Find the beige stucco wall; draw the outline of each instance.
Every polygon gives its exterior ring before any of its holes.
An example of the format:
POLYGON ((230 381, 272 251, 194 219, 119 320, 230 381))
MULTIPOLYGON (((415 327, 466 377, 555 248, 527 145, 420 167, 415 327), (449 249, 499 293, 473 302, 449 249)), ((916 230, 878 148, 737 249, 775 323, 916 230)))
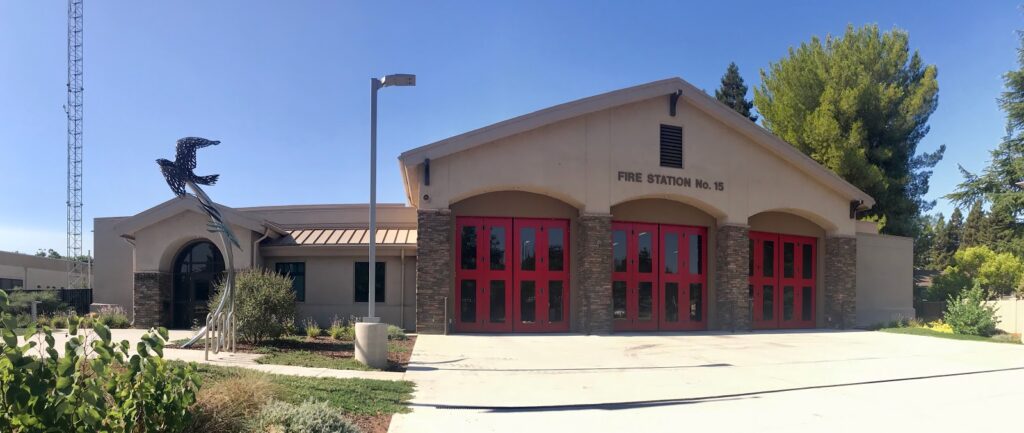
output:
POLYGON ((866 326, 898 319, 914 318, 913 297, 913 239, 905 237, 861 233, 857 235, 857 326, 866 326))
POLYGON ((421 185, 423 174, 417 173, 411 178, 416 198, 426 194, 431 198, 418 203, 424 208, 448 208, 452 203, 485 192, 508 190, 530 191, 551 196, 589 213, 607 214, 615 204, 642 198, 665 198, 690 204, 715 217, 719 223, 747 224, 748 217, 765 211, 778 210, 801 215, 834 234, 853 235, 856 231, 855 221, 850 219, 848 200, 790 163, 784 161, 750 139, 681 99, 677 117, 669 117, 667 99, 659 97, 598 112, 559 122, 431 161, 431 186, 421 185), (684 169, 659 167, 659 124, 682 125, 684 132, 684 169), (647 183, 648 173, 691 178, 691 187, 647 183), (642 183, 619 181, 619 171, 641 172, 642 183), (708 182, 709 189, 695 187, 698 179, 708 182), (722 182, 724 191, 715 190, 714 182, 722 182))
POLYGON ((1013 298, 1003 298, 989 303, 996 309, 996 315, 999 320, 997 328, 1005 332, 1019 334, 1024 333, 1024 300, 1013 298))
MULTIPOLYGON (((364 302, 354 303, 354 263, 367 261, 365 249, 320 251, 311 256, 307 247, 305 251, 283 248, 268 248, 264 253, 264 265, 273 270, 278 262, 302 262, 306 264, 305 302, 297 302, 297 320, 312 318, 323 326, 328 326, 334 317, 346 319, 353 315, 361 317, 367 314, 368 304, 364 302)), ((377 260, 385 263, 385 302, 376 304, 376 313, 383 322, 410 329, 415 328, 415 257, 411 251, 406 251, 404 263, 399 249, 379 250, 377 260)))
MULTIPOLYGON (((198 239, 206 239, 212 241, 225 254, 219 235, 207 231, 208 217, 193 211, 184 211, 141 229, 135 233, 134 264, 135 272, 169 272, 175 257, 186 244, 198 239)), ((251 267, 253 242, 257 239, 252 231, 232 223, 231 227, 238 239, 241 248, 233 249, 235 269, 245 269, 251 267)))
POLYGON ((132 247, 114 230, 114 226, 126 218, 120 217, 94 219, 94 246, 95 256, 93 298, 95 303, 120 305, 131 316, 133 312, 132 304, 133 294, 133 256, 132 247))
POLYGON ((24 289, 57 289, 66 288, 68 281, 68 265, 66 261, 37 257, 32 255, 0 251, 0 278, 6 278, 22 280, 24 289))

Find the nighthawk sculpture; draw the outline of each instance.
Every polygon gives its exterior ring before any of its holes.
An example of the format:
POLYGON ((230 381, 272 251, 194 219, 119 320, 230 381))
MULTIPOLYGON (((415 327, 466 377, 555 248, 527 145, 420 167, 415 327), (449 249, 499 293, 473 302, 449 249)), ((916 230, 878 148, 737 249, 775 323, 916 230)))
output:
POLYGON ((197 164, 196 155, 198 149, 219 144, 219 141, 196 137, 185 137, 177 141, 175 161, 160 158, 156 160, 169 187, 180 199, 188 196, 186 188, 191 189, 201 208, 211 218, 206 229, 212 233, 219 233, 222 241, 226 263, 226 273, 224 282, 223 295, 215 310, 207 315, 206 324, 196 335, 182 346, 189 347, 200 339, 204 339, 207 355, 211 349, 216 355, 222 347, 230 351, 235 351, 235 335, 236 327, 234 313, 235 300, 234 285, 233 247, 241 249, 238 240, 216 205, 198 185, 214 185, 219 178, 217 174, 199 176, 194 173, 197 164))

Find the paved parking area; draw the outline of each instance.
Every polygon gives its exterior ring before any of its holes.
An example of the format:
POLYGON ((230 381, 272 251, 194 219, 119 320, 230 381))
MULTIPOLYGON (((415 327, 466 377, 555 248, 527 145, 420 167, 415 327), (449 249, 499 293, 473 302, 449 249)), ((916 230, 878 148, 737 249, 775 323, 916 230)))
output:
POLYGON ((778 432, 865 431, 986 431, 1019 429, 1024 401, 1024 346, 870 332, 801 331, 736 334, 719 333, 595 336, 563 335, 499 335, 419 336, 406 378, 417 383, 412 413, 394 416, 389 432, 534 432, 559 431, 617 432, 742 431, 778 432))

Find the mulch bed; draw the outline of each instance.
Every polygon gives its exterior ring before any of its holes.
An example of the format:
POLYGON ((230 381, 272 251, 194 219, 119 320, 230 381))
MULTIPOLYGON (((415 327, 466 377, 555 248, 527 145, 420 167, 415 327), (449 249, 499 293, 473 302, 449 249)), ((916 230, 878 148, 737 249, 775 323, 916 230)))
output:
MULTIPOLYGON (((286 351, 306 351, 334 358, 349 359, 354 358, 354 343, 350 341, 336 340, 329 337, 317 337, 313 339, 295 336, 273 340, 254 345, 240 341, 236 345, 237 351, 243 353, 265 353, 269 350, 286 351)), ((405 372, 415 344, 416 336, 412 335, 405 340, 389 340, 389 345, 401 349, 397 351, 389 350, 388 355, 389 366, 383 371, 405 372)), ((193 350, 203 350, 202 344, 196 344, 189 348, 193 350)))

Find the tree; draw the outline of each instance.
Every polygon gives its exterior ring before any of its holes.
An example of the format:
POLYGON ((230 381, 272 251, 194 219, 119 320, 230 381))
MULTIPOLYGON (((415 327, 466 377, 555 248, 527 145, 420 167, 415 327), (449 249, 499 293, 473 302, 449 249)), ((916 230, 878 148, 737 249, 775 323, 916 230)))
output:
POLYGON ((990 161, 980 174, 973 173, 960 166, 960 171, 964 178, 953 193, 948 194, 946 198, 959 205, 980 200, 990 206, 990 229, 997 251, 1012 251, 1020 256, 1024 251, 1022 239, 1024 232, 1018 222, 1024 213, 1024 191, 1016 183, 1024 180, 1024 33, 1020 34, 1021 45, 1018 49, 1018 69, 1006 73, 1003 78, 1005 89, 998 101, 1001 108, 1006 114, 1006 135, 1000 144, 990 152, 990 161))
POLYGON ((914 267, 921 269, 930 269, 932 266, 932 253, 934 246, 936 235, 936 226, 938 222, 938 216, 922 215, 917 222, 919 226, 916 231, 918 234, 914 239, 914 267))
POLYGON ((944 215, 939 213, 935 221, 933 228, 934 236, 928 256, 928 268, 940 271, 946 268, 940 263, 949 244, 949 234, 947 229, 944 215))
POLYGON ((959 208, 955 208, 948 222, 937 232, 934 246, 933 261, 934 270, 942 270, 953 264, 953 255, 959 250, 962 231, 963 221, 962 214, 959 208))
POLYGON ((988 245, 989 243, 987 228, 987 219, 980 200, 976 200, 972 206, 965 221, 960 241, 960 247, 966 247, 984 245, 988 245))
POLYGON ((842 37, 827 36, 824 41, 816 37, 796 48, 790 48, 788 56, 761 71, 762 84, 754 90, 754 101, 765 127, 876 199, 876 206, 864 215, 886 221, 882 231, 888 234, 914 235, 916 217, 932 208, 936 202, 924 200, 932 168, 941 160, 945 146, 932 153, 917 153, 917 145, 929 130, 927 123, 938 102, 937 68, 933 65, 925 65, 916 51, 910 54, 908 33, 898 29, 881 34, 876 24, 860 28, 848 27, 842 37))
POLYGON ((56 251, 52 249, 48 249, 45 251, 42 249, 38 249, 34 256, 40 257, 44 257, 54 259, 62 259, 64 258, 61 254, 56 251))
POLYGON ((752 121, 756 121, 758 117, 750 113, 753 106, 753 102, 747 99, 748 88, 739 72, 738 68, 734 62, 731 62, 721 80, 720 88, 715 91, 715 95, 716 99, 752 121))

